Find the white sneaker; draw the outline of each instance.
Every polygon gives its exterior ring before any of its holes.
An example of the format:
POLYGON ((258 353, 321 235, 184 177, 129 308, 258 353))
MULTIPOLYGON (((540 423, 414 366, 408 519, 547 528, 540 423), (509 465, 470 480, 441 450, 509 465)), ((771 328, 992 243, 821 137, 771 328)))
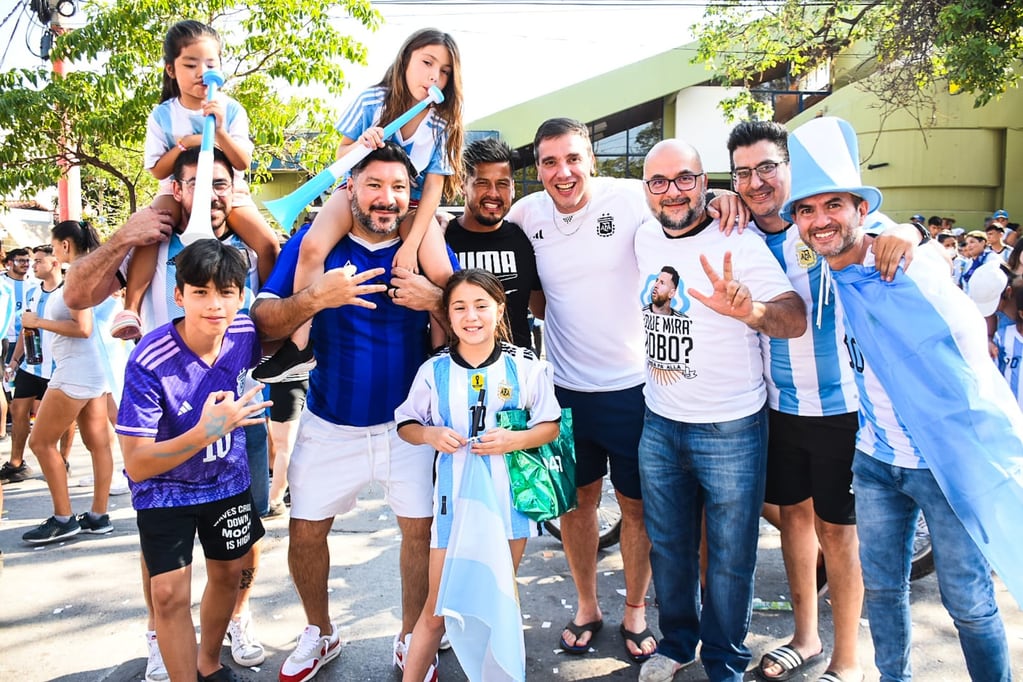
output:
MULTIPOLYGON (((403 641, 398 635, 395 636, 393 646, 393 662, 395 667, 402 671, 405 669, 405 662, 411 642, 411 632, 405 636, 403 641)), ((438 682, 438 675, 437 668, 439 664, 439 658, 435 653, 435 659, 428 669, 423 682, 438 682)))
POLYGON ((145 682, 167 682, 169 679, 169 675, 164 664, 160 650, 157 641, 155 631, 147 631, 146 636, 148 648, 148 659, 145 674, 145 682))
POLYGON ((341 648, 337 625, 332 623, 330 636, 320 636, 320 631, 318 627, 308 624, 298 640, 296 648, 287 658, 281 668, 279 675, 280 682, 305 682, 313 678, 321 667, 338 656, 341 648))
POLYGON ((656 653, 649 659, 643 663, 639 673, 638 682, 671 682, 677 672, 692 664, 695 660, 684 663, 681 663, 662 654, 656 653))
POLYGON ((122 472, 115 472, 112 478, 109 494, 113 496, 121 495, 130 493, 130 490, 128 480, 122 472))
POLYGON ((239 665, 247 667, 257 666, 265 660, 265 651, 258 639, 253 633, 251 615, 246 613, 238 620, 230 619, 226 633, 230 641, 233 660, 239 665))

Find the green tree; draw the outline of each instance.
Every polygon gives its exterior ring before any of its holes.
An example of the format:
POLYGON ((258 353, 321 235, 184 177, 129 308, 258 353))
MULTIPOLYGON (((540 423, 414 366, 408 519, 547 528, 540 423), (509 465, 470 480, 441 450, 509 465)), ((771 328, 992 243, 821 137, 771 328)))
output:
POLYGON ((272 157, 298 162, 311 171, 321 170, 333 157, 337 136, 302 134, 330 132, 334 116, 325 98, 342 94, 346 63, 365 63, 366 47, 334 27, 343 16, 351 17, 370 29, 377 29, 381 19, 368 0, 198 0, 86 0, 79 5, 89 19, 86 26, 57 37, 51 57, 81 65, 63 77, 54 75, 49 64, 0 73, 0 196, 15 192, 30 193, 56 183, 62 163, 78 164, 83 170, 83 192, 95 206, 102 206, 110 222, 117 222, 150 197, 155 185, 141 168, 146 118, 159 99, 162 76, 162 40, 170 24, 188 17, 214 25, 222 36, 225 90, 248 110, 255 145, 256 181, 263 177, 272 157), (288 86, 308 95, 288 96, 288 86))
MULTIPOLYGON (((730 0, 708 5, 703 22, 695 29, 699 43, 697 58, 719 73, 721 82, 750 86, 785 71, 795 80, 827 64, 840 53, 862 54, 864 71, 874 75, 860 83, 878 96, 887 111, 920 103, 921 92, 937 85, 972 94, 979 108, 1018 83, 1018 66, 1023 57, 1023 3, 1010 0, 821 0, 808 3, 801 0, 730 0)), ((726 103, 726 113, 764 115, 767 107, 748 93, 726 103)))

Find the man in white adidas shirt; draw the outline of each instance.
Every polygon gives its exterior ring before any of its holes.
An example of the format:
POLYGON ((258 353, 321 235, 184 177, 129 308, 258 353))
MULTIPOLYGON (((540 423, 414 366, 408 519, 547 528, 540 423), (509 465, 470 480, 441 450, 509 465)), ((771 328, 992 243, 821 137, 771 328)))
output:
MULTIPOLYGON (((629 657, 640 663, 655 651, 655 639, 646 624, 645 597, 650 580, 649 543, 644 526, 637 450, 643 421, 643 320, 634 292, 639 278, 633 239, 640 225, 650 219, 639 180, 593 177, 595 161, 586 125, 570 119, 556 118, 541 123, 533 140, 537 171, 545 190, 525 197, 513 205, 506 219, 519 224, 532 243, 546 300, 545 333, 547 358, 552 362, 557 396, 561 406, 573 409, 577 464, 578 509, 561 517, 563 541, 578 597, 575 615, 561 633, 561 648, 569 654, 586 654, 604 620, 597 598, 596 571, 598 536, 596 515, 608 466, 622 512, 621 543, 626 592, 622 628, 629 657)), ((740 202, 723 202, 730 210, 740 202)), ((729 210, 725 220, 735 219, 729 210)))

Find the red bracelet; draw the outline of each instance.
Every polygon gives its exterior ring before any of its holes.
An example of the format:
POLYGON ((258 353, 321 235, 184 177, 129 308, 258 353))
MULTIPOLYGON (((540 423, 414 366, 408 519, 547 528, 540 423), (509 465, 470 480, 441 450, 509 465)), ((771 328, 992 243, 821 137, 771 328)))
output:
POLYGON ((628 607, 637 609, 641 608, 645 608, 646 604, 644 602, 640 604, 631 604, 626 601, 625 604, 628 607))

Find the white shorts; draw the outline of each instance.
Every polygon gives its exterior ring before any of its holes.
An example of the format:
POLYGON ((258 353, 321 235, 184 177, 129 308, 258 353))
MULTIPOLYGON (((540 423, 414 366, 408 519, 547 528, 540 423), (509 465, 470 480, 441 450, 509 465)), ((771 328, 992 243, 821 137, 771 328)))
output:
POLYGON ((54 373, 47 385, 47 390, 56 389, 61 391, 71 398, 77 400, 90 400, 111 392, 105 378, 83 377, 87 379, 94 379, 90 381, 72 382, 62 375, 70 372, 54 373))
POLYGON ((322 520, 350 511, 355 507, 358 494, 370 483, 379 482, 384 488, 386 501, 396 516, 410 518, 431 518, 433 510, 433 470, 434 450, 428 446, 413 446, 398 438, 395 421, 363 428, 333 424, 316 416, 306 408, 300 416, 297 438, 288 468, 288 481, 292 503, 290 515, 293 519, 322 520))

